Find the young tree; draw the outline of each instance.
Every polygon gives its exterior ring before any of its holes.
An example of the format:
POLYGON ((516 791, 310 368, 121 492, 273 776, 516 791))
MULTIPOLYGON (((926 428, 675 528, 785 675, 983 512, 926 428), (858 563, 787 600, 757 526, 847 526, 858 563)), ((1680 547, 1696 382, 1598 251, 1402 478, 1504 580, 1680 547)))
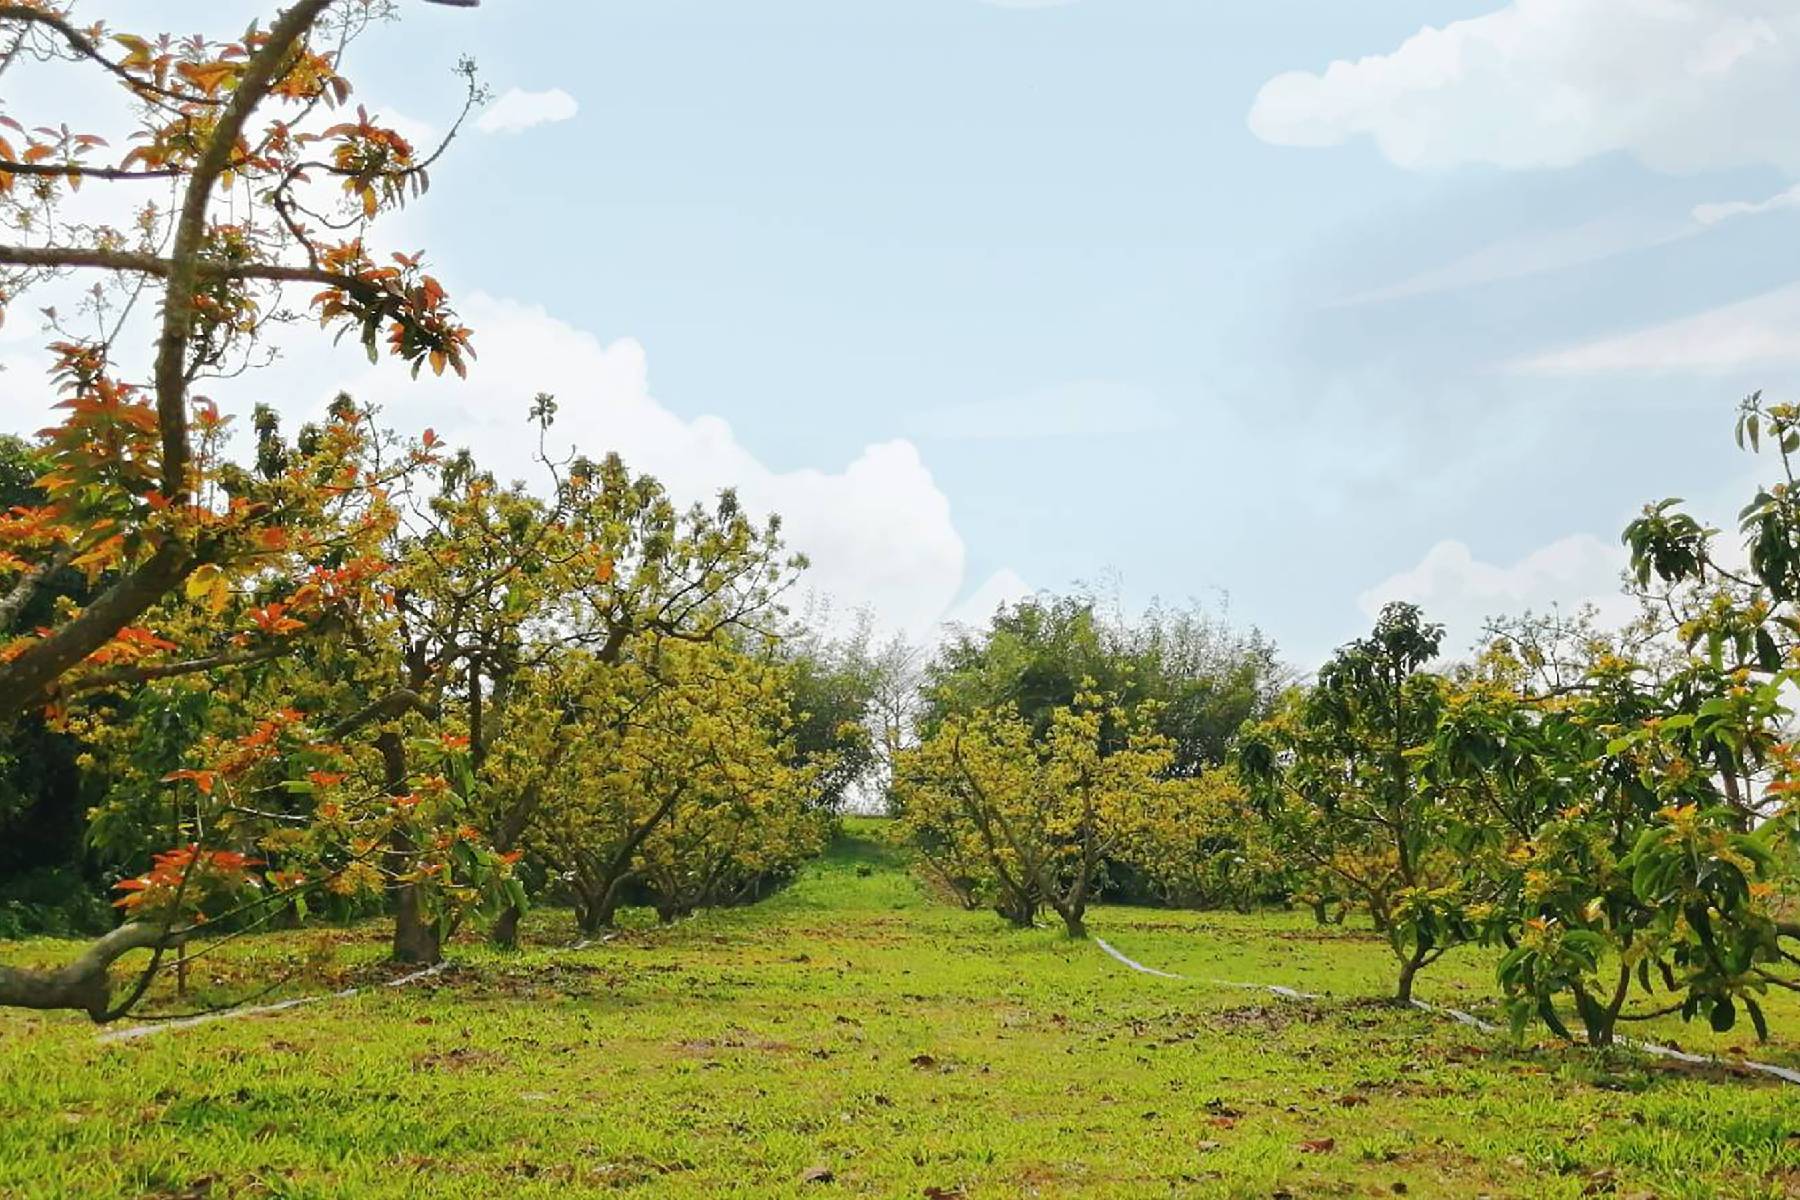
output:
POLYGON ((1489 836, 1469 859, 1470 872, 1489 884, 1489 900, 1469 910, 1487 939, 1507 947, 1498 972, 1516 1028, 1536 1016, 1560 1036, 1570 1036, 1555 1004, 1569 999, 1591 1045, 1611 1044, 1618 1024, 1678 1011, 1691 1016, 1703 1010, 1720 1029, 1730 1027, 1740 1006, 1763 1028, 1758 996, 1768 985, 1757 974, 1781 962, 1768 902, 1784 839, 1779 821, 1745 831, 1716 774, 1707 770, 1713 738, 1754 745, 1783 720, 1775 688, 1730 687, 1708 698, 1696 687, 1711 665, 1676 659, 1654 668, 1584 625, 1530 620, 1506 623, 1476 676, 1453 695, 1440 726, 1433 767, 1487 817, 1489 836))
POLYGON ((966 909, 986 903, 1017 928, 1031 928, 1045 901, 1040 880, 1020 855, 997 818, 994 798, 982 783, 1006 776, 1010 790, 1026 785, 1037 764, 1029 728, 1013 713, 979 710, 970 717, 950 717, 920 743, 897 758, 890 804, 911 841, 942 881, 956 893, 966 909))
POLYGON ((1029 924, 1039 903, 1053 907, 1071 937, 1086 936, 1085 916, 1107 864, 1128 847, 1150 795, 1160 785, 1173 757, 1167 740, 1153 731, 1154 710, 1128 711, 1093 691, 1078 694, 1075 705, 1052 710, 1043 738, 1034 737, 1030 724, 1011 711, 984 711, 948 719, 907 758, 901 772, 904 821, 922 843, 951 838, 961 860, 981 862, 1002 912, 1017 924, 1029 924))
POLYGON ((696 641, 668 638, 640 648, 640 653, 613 664, 587 653, 558 666, 572 692, 584 696, 591 718, 578 742, 560 758, 547 786, 559 799, 537 809, 528 833, 530 848, 565 879, 576 898, 579 923, 588 932, 608 927, 632 885, 661 883, 673 912, 688 904, 695 884, 713 885, 739 848, 731 839, 744 825, 736 819, 796 795, 779 718, 785 705, 781 672, 723 639, 696 641), (654 865, 661 878, 646 879, 646 863, 654 865))
MULTIPOLYGON (((616 454, 596 461, 576 457, 557 475, 556 498, 544 525, 551 538, 538 552, 540 579, 528 585, 545 598, 545 610, 535 618, 529 647, 487 658, 488 702, 482 711, 479 678, 469 685, 472 719, 491 731, 516 720, 532 725, 528 742, 543 752, 491 781, 485 802, 485 823, 497 848, 515 850, 570 772, 591 768, 573 761, 564 743, 585 728, 604 738, 618 738, 627 722, 663 688, 695 685, 698 677, 660 670, 665 642, 697 646, 773 636, 784 623, 780 601, 805 565, 804 557, 784 555, 778 517, 759 524, 742 511, 733 492, 724 491, 713 505, 679 509, 654 477, 632 474, 616 454), (625 688, 624 700, 606 695, 607 688, 625 688), (533 679, 529 687, 514 686, 514 676, 533 679)), ((607 881, 602 891, 616 891, 612 902, 598 896, 585 907, 591 921, 609 922, 622 892, 607 881)), ((519 913, 508 910, 496 924, 498 941, 512 943, 519 913)), ((539 396, 533 414, 548 429, 556 411, 553 398, 539 396)), ((485 735, 476 741, 485 756, 493 741, 485 735)), ((628 869, 635 846, 619 868, 628 869)))
POLYGON ((1167 906, 1186 908, 1215 908, 1229 905, 1243 912, 1270 893, 1281 872, 1277 856, 1262 834, 1243 784, 1227 769, 1220 766, 1190 777, 1171 779, 1145 791, 1138 824, 1122 859, 1148 883, 1150 895, 1167 906))
POLYGON ((796 716, 791 671, 770 665, 760 686, 742 689, 730 720, 733 736, 717 739, 709 770, 697 773, 684 799, 642 844, 638 872, 662 921, 671 921, 703 907, 737 903, 759 897, 764 889, 787 877, 800 862, 821 850, 835 811, 820 793, 834 773, 829 752, 811 757, 797 750, 793 738, 796 716))
POLYGON ((1797 990, 1788 940, 1800 934, 1776 903, 1795 866, 1794 766, 1787 703, 1800 618, 1792 608, 1800 576, 1792 456, 1800 450, 1800 410, 1751 397, 1739 413, 1738 439, 1754 451, 1766 440, 1780 457, 1782 481, 1762 489, 1739 517, 1749 565, 1744 572, 1719 563, 1711 531, 1667 501, 1652 505, 1624 532, 1647 617, 1623 638, 1607 639, 1580 625, 1518 620, 1496 629, 1496 687, 1449 722, 1439 738, 1451 771, 1492 796, 1511 848, 1483 865, 1498 885, 1498 902, 1483 915, 1490 937, 1508 946, 1499 972, 1517 1023, 1536 1015, 1566 1036, 1554 1002, 1569 996, 1591 1043, 1610 1043, 1618 1023, 1675 1011, 1729 1030, 1742 1010, 1766 1034, 1761 997, 1770 987, 1797 990))
POLYGON ((1384 608, 1371 635, 1341 649, 1320 672, 1315 688, 1292 701, 1272 719, 1246 728, 1239 747, 1240 769, 1282 850, 1358 898, 1388 940, 1399 966, 1396 1002, 1410 1005, 1415 975, 1475 932, 1464 911, 1468 899, 1452 844, 1457 815, 1443 790, 1417 766, 1420 755, 1431 743, 1444 702, 1444 680, 1423 670, 1437 655, 1443 627, 1425 622, 1416 606, 1395 602, 1384 608))

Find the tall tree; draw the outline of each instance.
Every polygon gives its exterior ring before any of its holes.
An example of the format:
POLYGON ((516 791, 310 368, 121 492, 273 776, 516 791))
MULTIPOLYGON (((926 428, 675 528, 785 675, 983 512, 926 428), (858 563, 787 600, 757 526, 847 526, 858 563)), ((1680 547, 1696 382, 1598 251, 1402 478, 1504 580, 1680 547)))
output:
MULTIPOLYGON (((227 417, 196 391, 207 379, 257 366, 286 287, 308 286, 321 324, 355 334, 375 357, 383 346, 414 369, 465 371, 470 335, 417 255, 378 259, 368 240, 378 218, 424 190, 433 159, 361 108, 349 115, 345 49, 389 5, 371 0, 299 0, 236 39, 150 37, 74 22, 66 5, 30 0, 0 6, 1 67, 32 59, 62 66, 115 97, 124 138, 0 114, 0 300, 10 307, 73 274, 93 283, 76 294, 79 323, 44 301, 62 419, 40 437, 42 501, 12 509, 0 527, 0 722, 48 708, 58 719, 76 697, 263 663, 289 652, 303 634, 331 629, 360 601, 347 562, 382 516, 384 488, 421 459, 374 457, 360 430, 343 421, 321 428, 313 444, 287 448, 259 415, 257 463, 239 467, 225 453, 227 417), (300 580, 316 569, 328 577, 279 600, 282 613, 244 630, 223 624, 271 575, 300 580), (28 627, 20 618, 68 568, 82 571, 90 591, 28 627), (106 225, 66 211, 68 198, 81 189, 118 192, 126 223, 106 225), (124 377, 120 344, 150 324, 147 377, 124 377), (180 607, 183 597, 215 620, 195 621, 180 607)), ((155 921, 132 921, 56 972, 0 968, 0 1003, 83 1009, 99 1020, 116 1016, 142 995, 166 947, 190 933, 181 922, 189 885, 234 854, 234 872, 250 860, 238 850, 208 850, 197 842, 177 857, 180 881, 155 921), (151 947, 151 967, 120 1002, 110 999, 106 969, 127 950, 151 947)), ((466 65, 465 114, 482 95, 466 65)), ((304 723, 270 717, 284 731, 304 723)))

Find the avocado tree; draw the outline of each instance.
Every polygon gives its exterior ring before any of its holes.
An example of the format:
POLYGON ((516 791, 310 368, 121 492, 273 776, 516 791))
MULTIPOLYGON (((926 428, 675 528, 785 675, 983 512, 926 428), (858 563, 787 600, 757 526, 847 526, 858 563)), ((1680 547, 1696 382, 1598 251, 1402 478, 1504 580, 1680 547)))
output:
POLYGON ((1320 672, 1312 690, 1291 696, 1273 718, 1245 728, 1238 751, 1241 772, 1282 854, 1308 867, 1321 886, 1354 898, 1383 932, 1399 965, 1395 1001, 1410 1004, 1416 974, 1475 933, 1466 913, 1467 886, 1452 846, 1458 817, 1443 789, 1421 767, 1421 757, 1429 750, 1444 703, 1445 681, 1424 669, 1437 655, 1443 632, 1409 603, 1392 603, 1383 608, 1371 634, 1340 649, 1320 672))
POLYGON ((1097 894, 1107 865, 1127 852, 1150 795, 1166 777, 1173 754, 1169 741, 1154 730, 1154 708, 1129 711, 1094 690, 1083 690, 1072 705, 1051 710, 1042 736, 1010 708, 951 717, 903 759, 899 779, 902 818, 917 841, 935 851, 934 842, 950 841, 957 861, 980 868, 980 884, 994 895, 997 908, 1017 925, 1028 925, 1040 903, 1055 910, 1070 937, 1086 937, 1085 913, 1097 894))
POLYGON ((1121 859, 1147 881, 1153 898, 1170 907, 1191 908, 1232 907, 1246 912, 1254 903, 1277 892, 1283 874, 1279 857, 1251 807, 1250 797, 1235 773, 1222 766, 1191 776, 1162 781, 1142 794, 1133 835, 1121 859))
POLYGON ((1500 971, 1518 1022, 1534 1013, 1564 1034, 1553 1001, 1566 994, 1592 1043, 1611 1042, 1618 1023, 1672 1012, 1728 1030, 1746 1013, 1760 1037, 1768 1032, 1761 999, 1771 988, 1797 990, 1792 943, 1800 928, 1785 917, 1779 899, 1794 874, 1796 845, 1789 693, 1800 621, 1800 533, 1791 458, 1800 450, 1800 410, 1754 396, 1739 411, 1738 442, 1752 450, 1773 446, 1782 479, 1759 490, 1739 516, 1747 566, 1722 562, 1713 531, 1667 500, 1648 506, 1623 534, 1654 637, 1629 645, 1584 637, 1576 654, 1518 622, 1498 644, 1514 665, 1516 699, 1471 712, 1443 740, 1465 775, 1511 776, 1492 789, 1520 813, 1539 813, 1500 865, 1501 905, 1490 918, 1492 935, 1509 946, 1500 971))
MULTIPOLYGON (((113 137, 0 113, 0 301, 12 310, 30 296, 46 314, 59 419, 34 446, 48 469, 35 483, 42 498, 0 516, 0 722, 46 710, 58 722, 75 704, 180 677, 245 669, 273 661, 362 605, 375 570, 362 551, 385 519, 384 490, 421 459, 378 455, 352 423, 331 421, 285 455, 270 414, 257 413, 257 462, 240 466, 226 452, 227 415, 200 394, 205 381, 264 363, 264 335, 290 286, 308 287, 320 323, 355 335, 376 358, 384 348, 414 369, 465 371, 471 337, 419 255, 379 257, 370 242, 380 217, 424 191, 434 152, 419 149, 364 109, 350 110, 345 48, 389 6, 358 0, 298 0, 235 39, 171 39, 76 23, 66 5, 30 0, 0 6, 6 65, 33 60, 87 74, 96 93, 111 92, 120 118, 113 137), (80 190, 118 192, 122 223, 95 222, 66 203, 80 190), (69 569, 82 572, 88 586, 27 626, 20 619, 69 569), (149 324, 149 367, 143 379, 127 376, 121 344, 149 324), (58 303, 71 276, 73 308, 58 303)), ((157 896, 172 870, 178 878, 166 897, 130 906, 158 918, 128 922, 57 971, 0 968, 0 1004, 84 1010, 98 1020, 114 1018, 140 999, 166 948, 194 932, 186 915, 196 880, 252 871, 252 853, 211 843, 227 828, 242 846, 260 835, 236 821, 195 820, 186 847, 163 855, 131 894, 157 896), (111 999, 106 969, 125 952, 150 948, 151 966, 121 1001, 111 999)), ((235 737, 264 739, 189 769, 196 809, 216 814, 228 801, 220 784, 245 755, 324 722, 288 719, 278 708, 235 737)), ((466 67, 465 114, 482 95, 466 67)), ((230 807, 256 812, 252 796, 235 795, 230 807)))
POLYGON ((556 663, 557 690, 582 707, 584 718, 541 787, 554 799, 535 808, 523 844, 561 879, 575 900, 579 925, 589 933, 611 925, 619 908, 636 889, 655 894, 670 915, 728 896, 764 862, 773 870, 785 861, 793 825, 806 825, 810 813, 804 775, 790 765, 785 671, 723 638, 694 641, 664 637, 644 642, 616 663, 588 651, 571 652, 556 663))

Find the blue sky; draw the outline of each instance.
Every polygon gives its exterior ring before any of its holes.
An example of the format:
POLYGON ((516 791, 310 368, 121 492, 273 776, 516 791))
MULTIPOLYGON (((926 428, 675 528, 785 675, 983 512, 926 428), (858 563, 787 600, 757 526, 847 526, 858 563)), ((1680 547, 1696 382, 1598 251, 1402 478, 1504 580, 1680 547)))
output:
MULTIPOLYGON (((1788 6, 1747 0, 1530 0, 1466 3, 1138 0, 699 3, 695 0, 489 0, 472 13, 406 2, 404 20, 358 45, 351 70, 372 108, 440 129, 456 99, 448 65, 468 51, 502 100, 457 148, 403 228, 471 303, 482 366, 460 394, 296 355, 278 388, 295 409, 318 404, 322 369, 385 401, 396 424, 434 420, 504 464, 523 453, 523 403, 540 388, 563 399, 567 437, 622 449, 692 493, 742 481, 750 501, 783 509, 823 588, 916 631, 1022 591, 1114 575, 1128 601, 1229 598, 1234 618, 1263 626, 1304 666, 1361 629, 1383 597, 1418 598, 1466 641, 1482 615, 1610 592, 1621 524, 1646 500, 1683 494, 1725 521, 1753 468, 1730 444, 1731 405, 1752 386, 1782 394, 1800 354, 1799 197, 1782 196, 1800 175, 1800 20, 1788 6)), ((0 407, 31 403, 15 370, 0 385, 0 407)), ((184 23, 192 7, 142 4, 184 23)))

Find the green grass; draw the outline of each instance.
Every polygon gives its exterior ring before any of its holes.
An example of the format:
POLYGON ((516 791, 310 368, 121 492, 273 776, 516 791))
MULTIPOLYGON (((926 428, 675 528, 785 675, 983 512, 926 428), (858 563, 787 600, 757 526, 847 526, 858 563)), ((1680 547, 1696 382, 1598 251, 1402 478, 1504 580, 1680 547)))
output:
MULTIPOLYGON (((709 913, 669 929, 635 928, 581 951, 566 914, 533 914, 524 951, 501 955, 472 942, 454 947, 455 968, 428 982, 104 1046, 80 1017, 0 1012, 0 1195, 9 1197, 270 1196, 288 1197, 937 1196, 1538 1196, 1775 1197, 1800 1194, 1800 1087, 1553 1046, 1516 1047, 1441 1019, 1370 1003, 1391 981, 1386 949, 1365 932, 1316 929, 1296 915, 1229 916, 1102 908, 1092 930, 1141 962, 1194 977, 1175 981, 1130 972, 1092 946, 938 904, 864 822, 793 887, 754 909, 709 913), (1211 978, 1284 982, 1327 997, 1302 1004, 1205 982, 1211 978)), ((196 996, 217 998, 302 967, 287 992, 312 992, 385 977, 380 927, 250 938, 193 967, 196 996)), ((1491 962, 1473 951, 1440 964, 1420 984, 1425 998, 1489 1011, 1491 962)), ((1769 1060, 1800 1064, 1800 1006, 1774 1002, 1778 1045, 1741 1047, 1769 1060)), ((1653 1031, 1691 1048, 1726 1049, 1740 1040, 1678 1025, 1653 1031)), ((36 941, 7 952, 16 961, 55 959, 72 947, 36 941)))

